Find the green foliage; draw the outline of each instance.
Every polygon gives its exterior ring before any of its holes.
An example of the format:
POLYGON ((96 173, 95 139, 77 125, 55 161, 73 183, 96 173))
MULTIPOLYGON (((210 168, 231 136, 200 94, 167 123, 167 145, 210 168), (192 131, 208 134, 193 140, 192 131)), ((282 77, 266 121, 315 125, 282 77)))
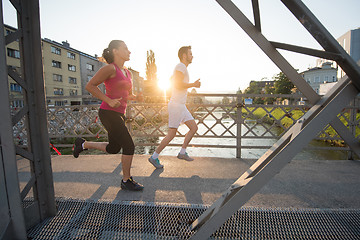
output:
POLYGON ((289 94, 293 93, 291 91, 294 87, 293 83, 291 82, 283 72, 281 72, 274 77, 275 85, 275 94, 289 94))
POLYGON ((261 93, 262 89, 261 88, 256 81, 251 81, 249 85, 249 87, 244 90, 244 94, 261 94, 262 92, 261 93))

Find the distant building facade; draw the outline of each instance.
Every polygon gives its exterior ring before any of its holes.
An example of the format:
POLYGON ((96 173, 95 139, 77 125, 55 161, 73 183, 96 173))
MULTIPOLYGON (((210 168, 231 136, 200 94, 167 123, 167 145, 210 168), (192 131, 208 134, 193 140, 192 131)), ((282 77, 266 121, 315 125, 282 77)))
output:
POLYGON ((76 105, 80 105, 82 100, 80 96, 82 95, 80 57, 79 52, 73 49, 71 49, 69 43, 65 42, 61 44, 46 38, 42 40, 42 47, 43 63, 45 86, 47 100, 47 104, 55 106, 76 105), (66 96, 73 96, 70 98, 66 98, 66 96), (60 97, 57 99, 51 98, 53 97, 60 97))
MULTIPOLYGON (((87 84, 95 74, 100 68, 106 65, 105 63, 98 60, 97 56, 93 56, 80 52, 79 51, 80 63, 81 84, 82 94, 84 96, 89 96, 91 95, 85 88, 87 84)), ((102 101, 96 99, 88 98, 82 98, 83 104, 94 104, 99 103, 102 101)), ((99 85, 100 90, 105 93, 105 87, 102 83, 101 85, 99 85)))
POLYGON ((142 94, 144 90, 144 78, 142 78, 139 74, 139 72, 134 70, 131 68, 127 69, 131 72, 132 76, 132 80, 133 86, 132 90, 135 95, 142 93, 140 94, 142 94))
MULTIPOLYGON (((340 44, 345 50, 358 64, 359 66, 360 56, 360 28, 353 30, 351 30, 347 32, 339 38, 337 40, 340 44)), ((338 77, 341 78, 346 75, 344 71, 339 67, 339 70, 338 77)))
MULTIPOLYGON (((106 65, 105 61, 101 57, 93 56, 72 48, 67 41, 60 43, 46 38, 42 40, 42 58, 46 96, 48 105, 57 106, 66 106, 84 104, 92 104, 101 102, 90 98, 81 97, 91 94, 85 90, 85 86, 100 68, 106 65)), ((8 68, 21 76, 20 59, 19 43, 15 41, 6 46, 7 57, 6 58, 8 68)), ((18 84, 10 77, 8 77, 10 98, 10 103, 12 108, 20 107, 24 106, 22 87, 18 84)), ((130 68, 129 69, 133 77, 133 90, 134 94, 142 93, 144 86, 144 79, 140 76, 138 72, 130 68)), ((17 29, 4 24, 4 36, 16 31, 17 29)), ((105 94, 105 86, 102 84, 98 86, 105 94)))
MULTIPOLYGON (((360 28, 352 30, 351 30, 347 32, 338 38, 337 40, 339 43, 344 49, 355 61, 359 66, 360 64, 360 28)), ((338 73, 337 75, 338 79, 339 79, 346 75, 344 71, 339 67, 338 67, 336 62, 335 61, 331 61, 324 59, 317 59, 316 64, 317 67, 321 66, 323 63, 328 62, 332 62, 332 67, 337 68, 338 68, 338 73)))
POLYGON ((301 74, 308 84, 313 88, 315 92, 319 94, 320 92, 320 85, 324 83, 337 82, 337 69, 332 67, 332 63, 330 62, 324 62, 321 67, 315 67, 301 73, 301 74))

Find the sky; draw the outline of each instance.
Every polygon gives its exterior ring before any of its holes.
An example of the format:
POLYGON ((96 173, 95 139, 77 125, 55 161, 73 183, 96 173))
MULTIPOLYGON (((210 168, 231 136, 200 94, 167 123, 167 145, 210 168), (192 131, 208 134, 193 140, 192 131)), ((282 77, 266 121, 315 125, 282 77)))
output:
MULTIPOLYGON (((40 0, 40 21, 42 38, 47 38, 57 42, 68 41, 71 47, 88 54, 100 56, 111 40, 118 39, 125 41, 131 53, 130 61, 126 62, 126 66, 140 72, 140 76, 146 79, 146 61, 147 51, 152 50, 155 54, 155 59, 159 82, 164 85, 172 75, 174 67, 179 61, 177 55, 178 49, 182 46, 191 45, 194 58, 188 68, 191 83, 200 77, 202 86, 197 91, 201 93, 234 93, 239 89, 244 90, 252 79, 258 81, 265 79, 271 80, 280 71, 275 65, 260 49, 215 0, 106 0, 102 1, 94 0, 40 0)), ((259 0, 262 31, 263 35, 270 41, 277 41, 322 50, 320 46, 291 13, 279 0, 259 0)), ((332 35, 337 38, 350 30, 360 28, 360 0, 355 0, 302 0, 332 35)), ((294 68, 302 71, 315 66, 316 58, 280 50, 280 52, 294 68)), ((2 0, 3 6, 4 23, 17 28, 15 11, 8 0, 2 0)), ((253 22, 251 0, 232 0, 242 12, 253 22)))

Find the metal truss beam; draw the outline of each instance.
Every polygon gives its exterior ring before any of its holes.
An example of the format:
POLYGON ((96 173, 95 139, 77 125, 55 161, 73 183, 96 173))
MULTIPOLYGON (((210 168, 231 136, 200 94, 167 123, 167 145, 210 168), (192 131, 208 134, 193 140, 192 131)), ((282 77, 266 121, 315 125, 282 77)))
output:
MULTIPOLYGON (((0 94, 0 111, 3 115, 0 124, 0 188, 5 190, 6 196, 1 190, 0 202, 1 216, 0 238, 13 239, 26 239, 26 230, 48 217, 56 215, 56 209, 51 164, 51 158, 49 148, 49 139, 47 125, 43 72, 38 0, 12 0, 11 2, 17 11, 18 17, 18 30, 4 37, 4 25, 2 20, 0 28, 2 33, 0 37, 0 56, 2 60, 0 66, 0 94), (10 110, 8 76, 23 88, 24 107, 11 117, 10 110), (19 74, 6 66, 6 45, 19 39, 20 61, 22 73, 19 74), (31 178, 20 193, 15 153, 29 160, 31 178), (24 119, 27 132, 25 142, 26 148, 14 145, 12 126, 24 119), (22 208, 22 202, 31 190, 33 190, 34 202, 29 206, 22 208)), ((3 15, 1 7, 1 20, 3 15)))
POLYGON ((282 169, 299 152, 330 122, 332 118, 336 117, 335 113, 339 112, 343 109, 344 103, 350 102, 358 93, 357 88, 346 78, 337 84, 331 92, 326 95, 301 118, 255 163, 236 181, 225 192, 218 200, 191 225, 191 229, 199 229, 191 239, 207 239, 214 232, 242 206, 282 169))
MULTIPOLYGON (((338 58, 337 60, 339 65, 344 65, 345 69, 350 69, 346 63, 348 63, 356 69, 347 72, 356 79, 360 79, 356 73, 360 72, 359 67, 355 62, 334 39, 331 41, 318 36, 322 34, 332 39, 332 37, 316 18, 312 15, 311 20, 305 21, 307 28, 312 30, 311 34, 319 39, 319 43, 324 47, 325 51, 315 50, 302 47, 268 41, 262 34, 236 6, 231 0, 218 0, 218 2, 224 9, 252 39, 264 52, 282 71, 305 96, 309 101, 310 103, 314 104, 321 98, 309 85, 303 78, 275 48, 278 47, 289 50, 315 56, 331 56, 331 58, 338 58), (316 28, 307 26, 311 23, 311 26, 317 26, 316 28)), ((351 142, 357 141, 353 135, 348 131, 340 130, 343 129, 339 122, 335 122, 330 124, 344 140, 347 139, 351 142)), ((306 15, 311 13, 300 1, 289 1, 292 3, 288 3, 287 7, 292 7, 297 2, 296 6, 302 6, 305 12, 300 19, 303 24, 306 15)), ((352 151, 360 157, 360 150, 353 144, 348 144, 352 151)), ((254 10, 254 14, 258 12, 254 10)))
POLYGON ((31 179, 20 196, 24 198, 26 194, 32 187, 35 201, 34 204, 24 209, 27 228, 28 228, 50 216, 54 216, 56 212, 55 200, 51 164, 51 158, 49 148, 49 139, 47 127, 47 119, 45 101, 45 95, 43 74, 42 53, 40 28, 39 13, 39 4, 38 0, 19 0, 21 12, 18 12, 19 29, 22 29, 22 37, 20 40, 20 49, 24 81, 26 82, 27 89, 24 96, 28 111, 26 118, 27 126, 28 151, 33 160, 30 160, 31 172, 31 179))
POLYGON ((12 125, 9 105, 9 91, 6 61, 6 53, 4 31, 2 4, 1 1, 0 10, 0 33, 1 31, 0 40, 0 111, 1 115, 0 128, 0 239, 26 239, 26 231, 24 215, 22 209, 21 201, 19 192, 20 192, 18 181, 17 169, 15 151, 12 134, 12 125))
POLYGON ((359 144, 355 138, 341 122, 336 116, 348 102, 354 99, 359 92, 360 80, 360 69, 355 62, 343 49, 300 0, 281 0, 321 45, 325 51, 321 51, 282 43, 269 42, 261 33, 260 23, 255 23, 260 20, 257 0, 253 2, 254 12, 255 26, 250 22, 231 0, 216 0, 219 4, 238 24, 267 55, 287 76, 308 99, 314 106, 301 118, 256 162, 204 213, 191 224, 191 230, 197 230, 191 239, 207 239, 214 232, 288 163, 299 152, 328 124, 330 123, 351 148, 360 156, 359 144), (284 49, 300 53, 332 59, 337 61, 347 75, 342 79, 321 99, 306 82, 275 48, 284 49))
POLYGON ((281 0, 283 3, 293 14, 299 21, 317 41, 321 45, 325 51, 331 52, 339 54, 343 57, 343 61, 337 61, 338 65, 343 69, 354 84, 360 90, 360 67, 356 63, 353 58, 349 56, 340 44, 332 36, 315 16, 306 6, 302 1, 298 0, 281 0))

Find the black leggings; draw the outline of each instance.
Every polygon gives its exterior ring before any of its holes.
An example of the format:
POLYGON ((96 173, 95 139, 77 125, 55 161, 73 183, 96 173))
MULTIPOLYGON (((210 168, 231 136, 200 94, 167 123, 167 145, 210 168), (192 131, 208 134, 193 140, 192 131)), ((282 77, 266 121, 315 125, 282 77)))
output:
POLYGON ((122 154, 127 155, 134 155, 135 146, 126 126, 125 125, 125 118, 124 114, 117 112, 109 110, 105 110, 100 108, 99 111, 99 115, 101 122, 107 131, 108 133, 108 139, 109 143, 106 147, 107 153, 114 154, 118 153, 122 148, 122 154))

